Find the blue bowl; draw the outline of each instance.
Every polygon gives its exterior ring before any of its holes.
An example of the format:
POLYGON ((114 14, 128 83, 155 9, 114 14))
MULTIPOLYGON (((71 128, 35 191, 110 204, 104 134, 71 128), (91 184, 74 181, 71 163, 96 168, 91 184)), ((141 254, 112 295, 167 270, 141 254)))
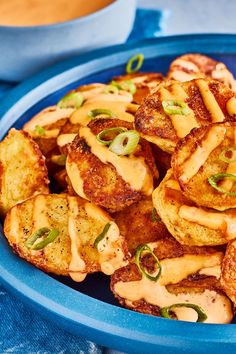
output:
POLYGON ((136 0, 115 0, 114 2, 102 9, 90 15, 79 18, 71 21, 50 25, 24 27, 0 26, 0 46, 1 50, 0 63, 0 79, 10 81, 18 82, 30 76, 45 67, 63 59, 97 48, 121 43, 125 42, 132 28, 135 14, 136 4, 136 0))
MULTIPOLYGON (((65 277, 51 277, 15 256, 1 233, 0 238, 1 255, 0 260, 0 278, 5 287, 45 317, 72 332, 90 339, 102 345, 133 353, 152 353, 165 354, 172 353, 213 354, 236 353, 236 324, 221 325, 175 321, 137 313, 120 307, 109 290, 109 278, 100 274, 90 275, 83 283, 75 283, 65 277)), ((205 53, 226 63, 236 75, 236 35, 195 35, 193 36, 179 36, 146 41, 138 44, 131 44, 109 48, 81 56, 57 65, 37 75, 14 89, 0 104, 0 140, 11 127, 20 128, 31 116, 47 106, 55 103, 69 90, 79 85, 96 81, 104 82, 110 79, 112 75, 120 75, 124 70, 125 64, 131 55, 141 52, 145 55, 144 70, 166 72, 171 61, 178 55, 188 52, 198 52, 205 53)))

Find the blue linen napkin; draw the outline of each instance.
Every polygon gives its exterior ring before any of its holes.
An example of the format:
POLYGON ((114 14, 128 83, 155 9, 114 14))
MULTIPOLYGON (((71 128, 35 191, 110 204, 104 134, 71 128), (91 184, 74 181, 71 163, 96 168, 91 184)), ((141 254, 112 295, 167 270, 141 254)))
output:
MULTIPOLYGON (((19 300, 15 298, 4 290, 0 285, 0 311, 1 315, 0 326, 0 353, 35 354, 72 354, 76 353, 85 354, 99 354, 105 352, 106 349, 82 338, 72 335, 41 318, 39 314, 34 313, 19 300)), ((163 19, 165 17, 164 12, 158 10, 144 9, 137 9, 136 16, 133 29, 127 41, 137 41, 142 39, 155 37, 161 34, 163 19)), ((10 90, 16 85, 4 82, 0 82, 0 99, 10 90)))

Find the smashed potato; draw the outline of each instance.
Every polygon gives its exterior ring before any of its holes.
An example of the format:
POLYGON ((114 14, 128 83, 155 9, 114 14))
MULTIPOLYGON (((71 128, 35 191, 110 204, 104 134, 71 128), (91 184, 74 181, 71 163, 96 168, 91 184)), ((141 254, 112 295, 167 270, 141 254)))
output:
POLYGON ((24 200, 34 195, 41 193, 49 193, 47 169, 45 165, 45 159, 38 147, 27 132, 11 129, 6 137, 0 144, 0 215, 4 216, 11 207, 24 200))

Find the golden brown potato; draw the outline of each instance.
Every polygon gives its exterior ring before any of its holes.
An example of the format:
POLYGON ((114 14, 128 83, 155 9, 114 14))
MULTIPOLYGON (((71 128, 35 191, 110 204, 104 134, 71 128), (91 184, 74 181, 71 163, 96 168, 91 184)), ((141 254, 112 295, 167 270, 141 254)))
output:
POLYGON ((145 99, 143 103, 135 114, 135 128, 141 133, 144 138, 160 147, 163 150, 169 153, 173 153, 175 147, 178 141, 183 138, 194 128, 228 120, 235 121, 236 114, 234 92, 220 82, 213 80, 197 79, 187 82, 180 83, 176 82, 171 84, 162 85, 145 99))
POLYGON ((135 250, 140 244, 144 243, 153 242, 161 239, 165 240, 166 237, 170 235, 163 222, 162 222, 153 205, 151 197, 143 199, 142 200, 126 208, 122 211, 113 214, 114 219, 118 226, 122 235, 125 237, 129 250, 133 255, 135 250))
POLYGON ((11 207, 24 200, 34 195, 41 193, 48 193, 48 176, 44 158, 36 143, 35 143, 27 132, 11 129, 6 137, 0 144, 0 215, 4 216, 11 207))
POLYGON ((182 244, 191 245, 189 246, 219 245, 227 243, 230 239, 234 239, 236 237, 235 224, 236 210, 234 209, 223 212, 218 212, 212 209, 201 208, 185 197, 182 192, 178 183, 174 178, 170 169, 166 176, 153 193, 153 204, 170 233, 182 244))
POLYGON ((82 281, 88 273, 100 271, 110 275, 117 269, 126 264, 126 258, 128 254, 124 238, 119 234, 119 230, 117 226, 107 213, 98 207, 78 197, 74 197, 63 194, 58 195, 54 194, 46 195, 41 194, 31 198, 12 208, 7 214, 4 225, 4 232, 11 246, 16 253, 42 270, 60 275, 70 275, 75 281, 82 281), (42 228, 48 228, 48 230, 58 230, 59 234, 53 241, 43 247, 38 245, 47 238, 47 233, 37 240, 27 246, 27 241, 30 242, 32 236, 42 228), (108 231, 97 241, 98 236, 103 232, 104 228, 109 223, 108 231))
POLYGON ((66 169, 73 187, 77 194, 84 198, 113 212, 121 210, 139 200, 146 195, 151 195, 153 188, 153 179, 158 177, 158 172, 155 166, 154 160, 150 146, 146 141, 141 140, 133 153, 127 156, 119 156, 109 150, 107 146, 102 144, 96 139, 96 135, 100 132, 108 128, 121 127, 127 130, 132 129, 132 124, 127 122, 116 119, 98 119, 92 121, 88 127, 81 128, 79 133, 69 147, 69 151, 66 164, 66 169))
POLYGON ((177 58, 171 63, 170 68, 168 74, 168 78, 183 82, 184 81, 189 81, 198 78, 203 77, 207 77, 221 81, 235 91, 236 87, 236 83, 234 78, 232 74, 226 66, 221 62, 216 61, 204 55, 198 54, 187 54, 181 56, 177 58))
MULTIPOLYGON (((205 322, 212 323, 230 323, 233 317, 233 310, 230 300, 222 293, 222 289, 219 282, 221 262, 224 254, 212 248, 202 247, 190 247, 182 246, 176 241, 171 238, 164 240, 161 240, 147 244, 145 249, 130 261, 129 265, 117 270, 113 275, 111 279, 111 289, 120 304, 132 310, 157 316, 161 315, 160 308, 177 304, 193 304, 201 307, 206 316, 205 322), (159 258, 159 266, 153 255, 159 258), (159 272, 159 279, 157 275, 159 272)), ((184 307, 173 309, 176 318, 181 320, 192 321, 196 321, 197 318, 195 310, 184 307)))
POLYGON ((236 122, 228 123, 216 124, 194 130, 184 139, 179 142, 172 157, 172 166, 174 175, 179 183, 182 190, 186 197, 198 205, 219 210, 224 210, 236 207, 236 182, 235 184, 236 164, 234 154, 236 155, 235 147, 236 143, 236 122), (220 176, 223 174, 219 181, 214 182, 214 176, 220 176), (216 189, 209 183, 214 183, 216 189), (230 174, 229 179, 224 175, 230 174), (213 182, 209 181, 209 178, 213 178, 213 182), (231 150, 227 152, 227 149, 233 149, 231 150), (233 162, 230 163, 230 158, 233 162))
POLYGON ((71 108, 60 108, 57 106, 52 106, 47 108, 46 108, 40 112, 24 125, 23 130, 27 131, 35 140, 39 146, 44 156, 48 157, 53 150, 57 147, 57 137, 60 131, 61 127, 63 127, 66 122, 75 109, 71 108))
POLYGON ((133 100, 132 101, 137 104, 141 104, 144 98, 151 92, 152 88, 154 88, 161 83, 164 79, 163 75, 160 73, 145 73, 137 72, 139 73, 125 74, 127 75, 117 76, 112 79, 116 82, 116 83, 121 84, 125 81, 131 81, 136 87, 136 91, 133 96, 133 100))
POLYGON ((236 307, 236 240, 235 240, 228 243, 225 256, 223 262, 222 267, 221 280, 221 284, 224 290, 236 307))

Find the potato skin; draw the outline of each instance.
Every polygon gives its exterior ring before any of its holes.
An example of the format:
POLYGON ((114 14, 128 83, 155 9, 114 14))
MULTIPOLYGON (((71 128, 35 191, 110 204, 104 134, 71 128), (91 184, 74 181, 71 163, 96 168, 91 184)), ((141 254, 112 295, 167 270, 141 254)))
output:
POLYGON ((49 183, 47 169, 45 164, 45 160, 37 144, 33 140, 27 132, 11 129, 6 137, 0 144, 0 215, 3 217, 10 208, 23 200, 40 193, 49 193, 48 184, 49 183))
MULTIPOLYGON (((145 139, 154 143, 160 148, 168 153, 172 154, 179 139, 169 116, 165 112, 162 106, 162 101, 160 93, 160 89, 164 88, 171 92, 172 92, 174 85, 182 88, 185 92, 187 96, 185 102, 194 113, 195 119, 199 127, 200 126, 205 126, 212 123, 212 117, 205 105, 197 85, 198 81, 204 79, 197 79, 187 82, 177 82, 161 85, 149 95, 146 98, 135 114, 135 127, 145 139)), ((211 92, 214 96, 225 117, 225 121, 235 121, 235 117, 229 115, 226 108, 226 103, 230 98, 234 97, 235 93, 223 84, 215 80, 209 80, 205 79, 211 92)))
POLYGON ((221 283, 222 286, 224 290, 236 307, 236 240, 235 240, 228 243, 225 255, 222 266, 221 283))
POLYGON ((178 213, 181 206, 185 205, 193 207, 196 206, 192 201, 186 198, 179 188, 179 190, 168 186, 168 181, 175 181, 173 177, 172 170, 169 170, 166 176, 152 194, 154 206, 169 231, 176 240, 182 244, 193 246, 214 246, 224 244, 228 242, 225 232, 221 230, 213 230, 196 223, 188 221, 180 217, 178 213))
POLYGON ((170 235, 164 224, 157 213, 153 212, 154 207, 151 198, 146 198, 126 208, 122 211, 112 214, 120 230, 121 234, 125 237, 128 247, 129 251, 134 254, 136 248, 141 244, 156 241, 160 239, 164 239, 170 235))
MULTIPOLYGON (((69 145, 69 152, 67 160, 67 169, 74 162, 75 162, 80 171, 80 175, 83 181, 83 191, 87 199, 111 212, 115 212, 123 209, 139 200, 143 197, 143 193, 137 190, 133 190, 129 184, 123 180, 121 176, 117 172, 116 168, 111 164, 105 164, 99 160, 97 156, 94 155, 84 139, 77 135, 73 142, 69 145)), ((141 139, 140 143, 134 155, 144 157, 148 169, 148 173, 152 179, 157 179, 158 175, 158 171, 155 164, 151 148, 147 142, 141 139)), ((127 122, 116 119, 96 119, 89 124, 88 126, 94 135, 96 135, 101 131, 113 127, 123 127, 127 129, 131 129, 133 128, 132 124, 127 122)))
MULTIPOLYGON (((235 145, 235 140, 236 122, 228 122, 224 123, 214 123, 216 124, 200 128, 194 130, 178 143, 172 158, 171 162, 173 173, 186 197, 191 200, 197 205, 218 210, 224 210, 236 207, 236 196, 233 196, 221 193, 212 187, 208 181, 208 178, 216 174, 227 173, 228 163, 221 160, 219 157, 222 151, 235 145), (224 139, 210 154, 205 162, 201 166, 197 172, 188 182, 184 182, 182 178, 183 168, 184 163, 188 160, 197 148, 201 147, 211 130, 217 127, 226 129, 226 133, 223 135, 224 139)), ((232 193, 236 191, 235 186, 231 188, 232 193)))

